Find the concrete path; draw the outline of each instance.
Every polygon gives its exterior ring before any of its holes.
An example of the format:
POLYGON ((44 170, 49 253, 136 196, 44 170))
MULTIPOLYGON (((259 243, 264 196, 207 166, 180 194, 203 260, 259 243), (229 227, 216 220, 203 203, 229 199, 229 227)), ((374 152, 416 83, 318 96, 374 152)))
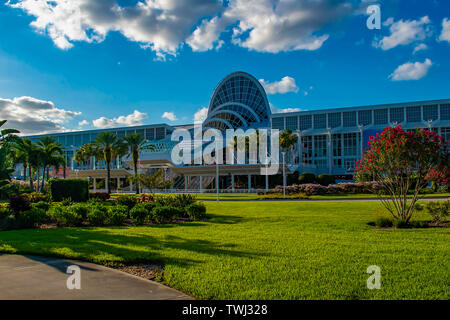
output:
POLYGON ((34 300, 38 299, 49 300, 109 300, 113 299, 124 300, 177 300, 192 299, 192 297, 158 283, 147 280, 116 270, 90 263, 70 260, 32 256, 12 255, 0 254, 0 300, 21 299, 34 300), (80 266, 80 279, 81 289, 67 289, 67 280, 72 275, 67 273, 67 268, 72 265, 80 266))

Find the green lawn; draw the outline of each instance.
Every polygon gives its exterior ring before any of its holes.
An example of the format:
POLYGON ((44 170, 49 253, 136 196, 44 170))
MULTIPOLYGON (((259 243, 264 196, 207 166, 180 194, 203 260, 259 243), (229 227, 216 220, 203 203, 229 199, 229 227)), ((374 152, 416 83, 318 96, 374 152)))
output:
MULTIPOLYGON (((0 232, 0 252, 23 253, 60 256, 102 263, 113 261, 160 261, 165 263, 164 279, 170 286, 202 299, 441 299, 450 299, 450 229, 419 229, 379 230, 366 224, 382 211, 379 202, 272 202, 206 202, 208 211, 212 218, 206 222, 195 222, 178 225, 168 225, 132 227, 77 228, 30 230, 0 232), (381 267, 381 290, 368 290, 366 286, 366 268, 372 264, 381 267)), ((420 219, 429 218, 421 215, 420 219)))

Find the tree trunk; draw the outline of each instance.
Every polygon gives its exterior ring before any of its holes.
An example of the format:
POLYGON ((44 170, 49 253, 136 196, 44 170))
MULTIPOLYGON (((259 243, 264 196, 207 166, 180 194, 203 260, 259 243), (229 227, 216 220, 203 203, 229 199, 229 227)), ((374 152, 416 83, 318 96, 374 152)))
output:
POLYGON ((63 178, 66 179, 66 168, 67 168, 65 163, 64 162, 63 171, 63 178))
POLYGON ((139 194, 140 193, 138 179, 137 180, 138 175, 137 170, 137 161, 134 161, 134 173, 135 177, 136 189, 136 194, 139 194))
POLYGON ((30 188, 30 192, 33 192, 34 190, 33 181, 32 174, 32 170, 31 165, 29 168, 28 166, 29 172, 29 176, 30 188))
POLYGON ((40 190, 42 193, 44 189, 44 185, 46 173, 46 168, 45 166, 43 167, 42 180, 40 190))
POLYGON ((28 180, 27 179, 27 165, 23 165, 24 167, 24 181, 28 180))
POLYGON ((107 171, 106 188, 108 194, 110 194, 111 193, 110 188, 110 161, 108 161, 107 164, 107 171))

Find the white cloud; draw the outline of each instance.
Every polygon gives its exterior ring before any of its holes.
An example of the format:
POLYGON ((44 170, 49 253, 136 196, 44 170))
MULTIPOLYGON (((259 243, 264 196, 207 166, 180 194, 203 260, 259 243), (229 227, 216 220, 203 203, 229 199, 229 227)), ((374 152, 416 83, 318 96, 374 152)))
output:
POLYGON ((272 113, 283 113, 296 112, 305 111, 299 108, 279 108, 275 107, 272 103, 269 102, 269 103, 272 113))
POLYGON ((0 119, 4 119, 8 120, 7 125, 8 128, 15 128, 21 131, 22 134, 33 134, 46 133, 58 131, 63 131, 68 130, 62 125, 67 121, 81 114, 80 112, 71 111, 55 107, 54 102, 41 100, 31 97, 25 96, 9 99, 0 99, 0 119))
POLYGON ((89 124, 90 123, 86 120, 83 120, 78 123, 78 124, 80 127, 83 126, 88 126, 89 124))
POLYGON ((166 55, 176 55, 185 42, 195 51, 203 51, 220 48, 224 43, 220 38, 223 32, 232 32, 232 43, 252 50, 276 53, 281 51, 302 50, 318 50, 330 36, 320 30, 331 23, 358 12, 359 6, 367 0, 355 0, 350 3, 344 0, 317 0, 311 1, 275 0, 231 0, 227 2, 220 0, 142 0, 133 5, 119 5, 118 0, 91 1, 87 0, 18 0, 13 3, 8 1, 7 5, 24 11, 35 18, 30 24, 36 30, 49 36, 58 48, 69 49, 78 41, 93 43, 103 41, 109 32, 119 32, 129 40, 140 44, 142 48, 151 48, 160 59, 165 59, 166 55))
POLYGON ((176 121, 177 119, 176 115, 172 112, 164 112, 162 116, 162 118, 168 119, 168 120, 172 121, 176 121))
POLYGON ((261 83, 265 90, 267 94, 275 94, 279 93, 282 94, 290 92, 298 92, 299 88, 297 87, 295 79, 291 77, 287 76, 284 76, 280 81, 269 83, 271 82, 267 82, 263 79, 258 80, 261 83))
POLYGON ((426 76, 430 67, 432 66, 432 62, 430 59, 426 59, 423 63, 419 62, 413 63, 409 62, 399 66, 389 77, 394 81, 411 80, 418 80, 426 76))
POLYGON ((448 18, 444 18, 442 22, 442 31, 439 38, 440 41, 445 41, 450 42, 450 21, 448 18))
POLYGON ((431 22, 427 15, 418 20, 405 20, 407 21, 400 20, 395 23, 393 18, 387 19, 383 25, 386 26, 390 26, 389 29, 391 34, 385 37, 379 41, 375 41, 374 46, 382 48, 384 50, 388 50, 396 47, 400 45, 407 45, 417 41, 421 41, 427 38, 431 33, 429 26, 431 22))
POLYGON ((413 53, 414 54, 415 54, 420 51, 427 50, 428 48, 429 47, 425 44, 422 43, 418 45, 414 48, 413 53))
POLYGON ((146 113, 142 113, 137 110, 134 110, 134 112, 130 114, 125 116, 121 116, 114 118, 110 119, 105 117, 101 117, 92 121, 93 126, 97 128, 102 128, 118 126, 128 126, 141 125, 143 120, 147 118, 147 114, 146 113))
POLYGON ((194 122, 197 123, 202 122, 207 118, 208 112, 208 108, 206 107, 204 107, 200 109, 194 114, 194 122))

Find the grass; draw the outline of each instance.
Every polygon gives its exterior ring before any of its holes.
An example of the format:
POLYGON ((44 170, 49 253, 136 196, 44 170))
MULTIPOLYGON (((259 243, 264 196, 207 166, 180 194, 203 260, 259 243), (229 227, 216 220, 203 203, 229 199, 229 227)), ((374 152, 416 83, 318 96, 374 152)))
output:
MULTIPOLYGON (((379 202, 272 202, 206 202, 211 219, 207 221, 172 225, 127 227, 40 229, 0 232, 0 251, 4 252, 55 256, 86 260, 98 263, 119 262, 156 261, 165 263, 164 280, 168 285, 201 299, 449 299, 450 230, 442 228, 416 229, 377 229, 368 225, 382 210, 379 202), (367 290, 367 266, 376 265, 381 268, 381 290, 367 290)), ((424 214, 419 219, 429 219, 424 214)))

